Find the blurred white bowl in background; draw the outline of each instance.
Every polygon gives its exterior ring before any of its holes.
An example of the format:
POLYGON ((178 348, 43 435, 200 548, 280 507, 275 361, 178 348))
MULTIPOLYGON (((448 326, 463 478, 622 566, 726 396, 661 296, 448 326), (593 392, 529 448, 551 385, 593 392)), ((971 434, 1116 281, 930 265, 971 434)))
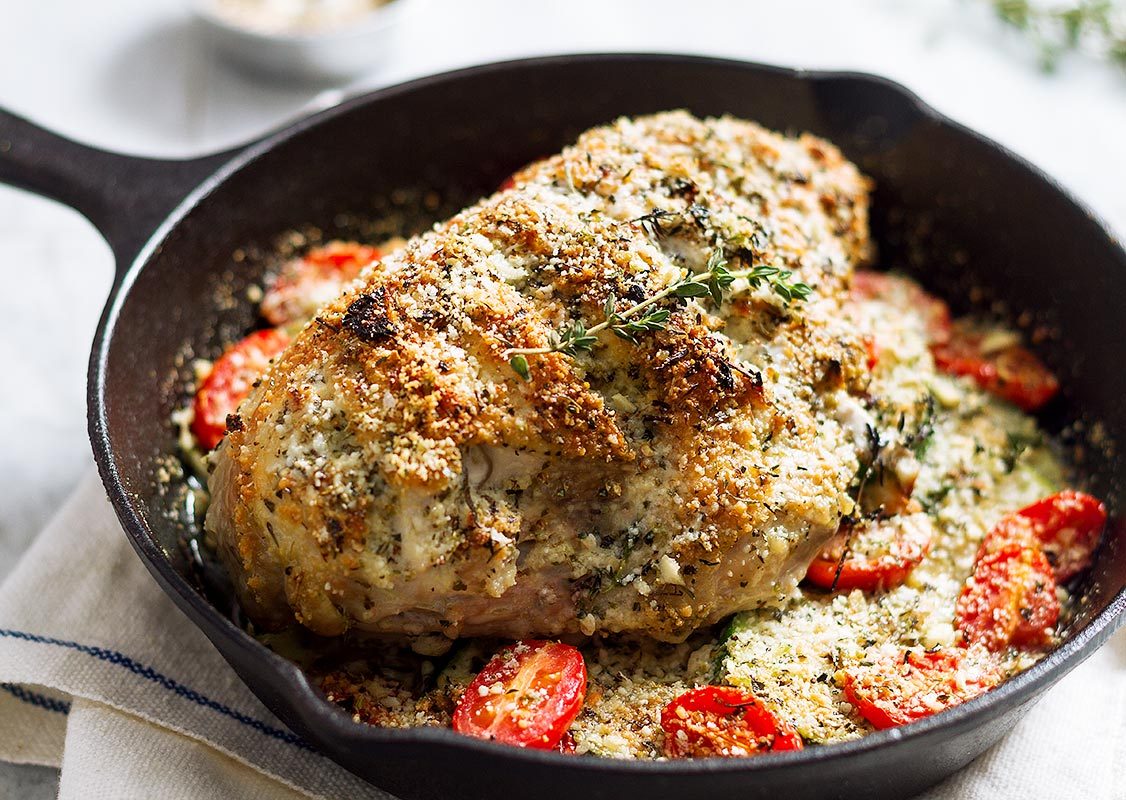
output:
POLYGON ((192 0, 193 11, 208 45, 221 57, 239 67, 263 77, 315 83, 342 82, 369 72, 378 65, 385 56, 396 26, 405 14, 416 13, 425 0, 391 0, 365 11, 354 19, 327 25, 304 28, 280 27, 267 18, 257 22, 248 17, 244 7, 236 15, 221 7, 222 0, 192 0))

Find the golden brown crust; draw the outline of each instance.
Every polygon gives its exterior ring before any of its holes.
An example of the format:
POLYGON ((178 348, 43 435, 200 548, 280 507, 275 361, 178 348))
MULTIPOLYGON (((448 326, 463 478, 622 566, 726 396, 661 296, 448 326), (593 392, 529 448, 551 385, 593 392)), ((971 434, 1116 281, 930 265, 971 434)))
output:
POLYGON ((867 258, 867 182, 831 145, 813 137, 785 138, 738 119, 701 120, 676 111, 587 131, 576 145, 517 174, 515 187, 482 201, 370 268, 295 339, 240 411, 244 429, 230 433, 218 453, 209 523, 245 585, 252 616, 273 624, 291 616, 319 633, 335 634, 351 626, 382 632, 521 635, 603 630, 639 631, 676 641, 698 626, 781 593, 851 505, 845 490, 857 467, 856 444, 831 415, 839 396, 861 390, 865 380, 860 339, 839 313, 850 271, 867 258), (719 307, 698 300, 668 301, 669 323, 633 344, 605 335, 590 355, 532 354, 527 382, 505 363, 508 347, 545 347, 562 325, 600 322, 608 299, 621 311, 701 266, 718 246, 733 265, 765 264, 788 270, 815 290, 807 301, 788 305, 765 285, 719 307))

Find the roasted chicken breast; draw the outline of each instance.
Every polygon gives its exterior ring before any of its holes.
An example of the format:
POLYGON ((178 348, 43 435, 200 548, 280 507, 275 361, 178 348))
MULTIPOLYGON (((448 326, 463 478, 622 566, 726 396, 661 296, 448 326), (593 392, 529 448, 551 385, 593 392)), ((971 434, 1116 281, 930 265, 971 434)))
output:
POLYGON ((855 398, 868 382, 863 341, 841 309, 853 268, 869 259, 867 180, 830 144, 813 136, 784 137, 750 122, 669 112, 592 129, 573 146, 516 174, 509 187, 427 231, 368 269, 299 333, 242 405, 214 459, 207 522, 253 620, 270 629, 298 622, 320 635, 336 635, 350 629, 415 637, 631 632, 677 642, 696 628, 791 591, 810 560, 854 507, 848 491, 867 443, 855 398), (652 306, 668 318, 624 340, 605 330, 587 350, 528 354, 526 376, 509 364, 512 348, 548 348, 577 323, 589 328, 654 296, 718 258, 734 272, 761 264, 772 279, 733 282, 723 297, 667 297, 652 306), (786 281, 809 284, 808 297, 787 296, 786 281))

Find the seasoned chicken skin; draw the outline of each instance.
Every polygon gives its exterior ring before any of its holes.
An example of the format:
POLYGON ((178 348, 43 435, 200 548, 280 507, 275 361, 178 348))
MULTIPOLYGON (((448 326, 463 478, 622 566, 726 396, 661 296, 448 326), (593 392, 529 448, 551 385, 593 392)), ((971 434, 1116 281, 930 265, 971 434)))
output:
POLYGON ((524 168, 507 188, 453 217, 373 266, 301 331, 243 404, 214 460, 208 521, 250 616, 267 629, 299 623, 321 635, 337 635, 349 629, 408 636, 543 635, 631 632, 678 641, 696 628, 789 592, 853 504, 848 491, 866 443, 853 418, 867 379, 862 341, 842 309, 852 270, 868 258, 867 181, 832 145, 809 135, 789 139, 746 121, 669 112, 592 129, 562 153, 524 168), (733 271, 754 264, 777 266, 813 288, 809 298, 787 301, 766 280, 754 289, 738 280, 720 307, 711 298, 667 299, 658 306, 672 313, 661 329, 639 333, 633 343, 604 332, 590 352, 528 354, 528 381, 508 365, 509 349, 550 346, 557 331, 580 320, 590 327, 605 319, 608 301, 619 313, 705 265, 721 255, 733 271))

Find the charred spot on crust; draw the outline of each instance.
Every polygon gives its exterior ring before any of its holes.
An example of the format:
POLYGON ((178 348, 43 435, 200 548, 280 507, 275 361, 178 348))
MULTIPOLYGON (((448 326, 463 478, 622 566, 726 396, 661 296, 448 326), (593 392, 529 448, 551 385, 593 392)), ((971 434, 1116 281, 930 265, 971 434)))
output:
POLYGON ((650 346, 649 358, 640 362, 642 369, 649 373, 653 385, 661 387, 664 400, 678 412, 669 416, 697 419, 709 416, 721 407, 728 407, 732 404, 759 402, 763 395, 763 382, 761 374, 728 359, 705 329, 697 326, 682 330, 668 330, 656 334, 650 346))
POLYGON ((822 363, 822 372, 817 384, 818 388, 831 389, 835 389, 842 385, 843 381, 843 366, 840 360, 836 358, 830 358, 822 363))
POLYGON ((232 413, 227 415, 225 422, 227 432, 241 431, 244 430, 244 425, 240 415, 236 413, 232 413))
POLYGON ((388 317, 386 309, 386 290, 382 287, 378 287, 371 292, 360 296, 349 305, 344 315, 342 323, 343 327, 365 342, 376 342, 392 336, 395 332, 395 328, 388 317))
POLYGON ((625 288, 624 297, 628 300, 634 303, 639 303, 645 300, 647 296, 645 289, 640 283, 632 282, 625 288))
POLYGON ((716 374, 716 380, 719 387, 725 391, 732 391, 735 387, 735 381, 730 364, 723 358, 714 359, 716 374))
POLYGON ((326 521, 326 530, 332 538, 338 552, 343 550, 344 544, 344 534, 343 527, 339 521, 333 517, 329 517, 326 521))
POLYGON ((697 186, 691 181, 683 177, 676 177, 666 180, 666 184, 670 197, 694 197, 698 191, 697 186))

